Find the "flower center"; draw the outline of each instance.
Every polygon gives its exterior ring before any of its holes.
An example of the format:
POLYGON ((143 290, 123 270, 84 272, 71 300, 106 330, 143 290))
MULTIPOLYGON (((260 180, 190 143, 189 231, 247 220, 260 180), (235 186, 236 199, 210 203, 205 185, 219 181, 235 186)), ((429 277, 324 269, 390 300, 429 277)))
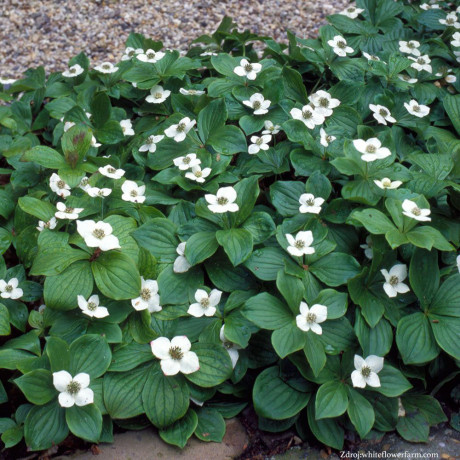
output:
POLYGON ((253 108, 257 110, 258 109, 261 107, 261 102, 259 101, 254 101, 253 104, 253 108))
POLYGON ((389 112, 385 109, 383 109, 383 108, 379 110, 379 114, 383 117, 384 117, 388 116, 389 112))
POLYGON ((59 180, 57 183, 58 188, 63 189, 64 189, 66 184, 65 183, 63 180, 59 180))
POLYGON ((106 69, 110 69, 110 65, 109 64, 105 64, 101 66, 103 67, 101 68, 106 69))
POLYGON ((446 21, 447 24, 452 24, 454 23, 454 19, 452 18, 447 18, 446 21))
POLYGON ((345 49, 347 47, 347 43, 345 41, 339 40, 341 41, 337 41, 336 46, 341 49, 345 49))
POLYGON ((228 203, 228 199, 225 197, 221 197, 217 198, 217 203, 222 206, 227 204, 228 203))
POLYGON ((416 216, 420 216, 421 215, 421 211, 420 208, 416 207, 414 207, 411 212, 412 212, 412 214, 416 216))
POLYGON ((409 75, 405 75, 401 78, 403 78, 403 80, 408 81, 410 80, 410 76, 409 75))
POLYGON ((162 94, 161 92, 157 92, 154 94, 154 98, 156 99, 160 99, 162 98, 162 94))
POLYGON ((67 392, 72 395, 74 395, 78 393, 81 389, 81 384, 73 380, 68 384, 67 388, 67 392))
POLYGON ((191 162, 191 158, 187 156, 187 157, 184 158, 183 161, 184 164, 189 164, 191 162))
POLYGON ((413 111, 416 112, 420 112, 420 106, 418 105, 414 105, 412 108, 413 111))
POLYGON ((389 284, 392 286, 397 285, 399 283, 399 279, 398 277, 393 275, 394 276, 391 276, 389 280, 389 284))
POLYGON ((326 135, 325 140, 326 138, 326 142, 328 142, 328 143, 332 141, 333 140, 331 135, 326 135))
POLYGON ((179 123, 177 126, 176 130, 179 132, 183 132, 184 131, 186 127, 185 123, 179 123))
POLYGON ((135 197, 139 196, 138 195, 138 192, 136 190, 132 190, 130 193, 130 196, 135 197))
POLYGON ((307 323, 311 324, 315 323, 317 318, 316 314, 312 313, 308 313, 306 316, 306 319, 307 323))
POLYGON ((76 69, 74 68, 70 68, 69 71, 69 73, 75 73, 76 71, 76 69))
POLYGON ((105 233, 104 230, 96 228, 92 233, 94 237, 98 238, 99 239, 103 239, 105 237, 105 233))
POLYGON ((110 167, 106 170, 110 173, 113 174, 116 172, 116 169, 112 167, 110 167))
POLYGON ((64 212, 68 214, 72 214, 74 212, 74 208, 70 207, 66 207, 65 211, 64 212))
POLYGON ((184 354, 181 349, 180 347, 176 346, 177 347, 172 347, 169 349, 169 353, 170 357, 174 360, 179 360, 183 358, 184 354))
POLYGON ((151 293, 150 289, 147 288, 143 288, 141 291, 140 296, 144 301, 148 301, 151 297, 151 293))
POLYGON ((232 349, 234 345, 233 344, 232 342, 225 341, 224 343, 223 341, 223 346, 228 349, 232 349))
POLYGON ((327 98, 323 97, 319 99, 319 105, 322 107, 326 107, 326 109, 329 105, 329 100, 327 98))
POLYGON ((155 57, 155 53, 153 52, 149 52, 151 53, 147 53, 148 60, 149 59, 154 59, 155 57))
POLYGON ((306 204, 310 206, 314 206, 315 202, 314 204, 314 198, 309 198, 311 199, 306 200, 306 204))
POLYGON ((196 94, 196 90, 191 89, 189 90, 188 91, 190 95, 195 95, 196 94))
POLYGON ((301 249, 305 247, 305 242, 302 240, 298 240, 296 241, 294 246, 299 249, 301 249))
POLYGON ((388 187, 391 186, 391 181, 388 179, 384 179, 383 181, 382 179, 382 184, 384 187, 388 187))
POLYGON ((202 171, 198 170, 194 173, 195 177, 202 177, 202 171))
POLYGON ((133 57, 135 53, 134 50, 132 50, 128 52, 127 55, 127 56, 131 58, 132 57, 133 57))
POLYGON ((200 305, 205 309, 209 307, 210 305, 210 303, 209 298, 204 298, 200 300, 200 305))
POLYGON ((366 148, 366 153, 375 153, 377 150, 377 148, 373 145, 367 145, 366 148))
POLYGON ((361 370, 361 375, 362 373, 363 377, 368 378, 370 376, 371 372, 371 368, 368 366, 363 366, 361 370))
POLYGON ((12 286, 8 284, 7 286, 6 284, 5 291, 6 292, 11 293, 13 290, 13 286, 12 286))
POLYGON ((425 60, 423 58, 419 58, 418 60, 417 58, 417 63, 421 65, 425 64, 425 60))
POLYGON ((303 118, 306 119, 310 119, 312 116, 312 112, 308 110, 304 110, 302 113, 303 118))
POLYGON ((412 49, 416 48, 415 47, 414 43, 410 42, 407 44, 408 49, 409 48, 412 49))
POLYGON ((260 138, 256 141, 256 144, 260 146, 261 145, 263 144, 263 140, 264 139, 260 138))
POLYGON ((81 185, 83 186, 86 186, 88 184, 89 180, 89 179, 85 177, 85 179, 84 177, 81 181, 81 185))
POLYGON ((356 10, 355 9, 354 7, 349 7, 347 10, 347 12, 352 13, 356 10))
POLYGON ((244 68, 246 72, 251 72, 253 70, 253 66, 252 65, 248 63, 249 64, 246 64, 244 68))
POLYGON ((88 310, 93 311, 95 311, 97 308, 97 304, 93 302, 88 302, 87 306, 88 310))
POLYGON ((44 228, 50 228, 51 224, 52 223, 48 221, 48 223, 47 221, 44 225, 44 228))

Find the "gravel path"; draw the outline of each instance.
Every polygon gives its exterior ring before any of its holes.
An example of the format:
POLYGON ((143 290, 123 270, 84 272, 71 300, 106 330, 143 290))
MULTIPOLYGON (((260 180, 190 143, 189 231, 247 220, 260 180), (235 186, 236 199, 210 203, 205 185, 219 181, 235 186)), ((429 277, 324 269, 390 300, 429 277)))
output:
POLYGON ((326 15, 340 11, 348 4, 348 0, 249 0, 50 0, 0 0, 0 77, 18 78, 27 68, 43 65, 47 71, 60 71, 66 69, 68 59, 83 50, 89 55, 94 66, 104 60, 118 60, 123 53, 124 42, 131 31, 142 33, 149 37, 162 40, 166 48, 177 48, 185 50, 190 41, 202 34, 213 32, 225 15, 232 17, 241 31, 248 28, 253 32, 284 40, 287 28, 302 37, 315 36, 326 15))

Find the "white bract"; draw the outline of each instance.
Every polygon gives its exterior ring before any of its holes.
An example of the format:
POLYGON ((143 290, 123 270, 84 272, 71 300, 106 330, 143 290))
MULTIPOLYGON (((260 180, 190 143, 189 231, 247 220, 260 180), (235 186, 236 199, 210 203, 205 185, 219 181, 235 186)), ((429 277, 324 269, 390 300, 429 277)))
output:
POLYGON ((310 95, 308 98, 311 103, 315 108, 316 113, 327 117, 332 115, 333 111, 332 109, 338 107, 340 104, 340 100, 333 98, 328 92, 321 90, 315 93, 310 95))
POLYGON ((379 180, 374 180, 374 182, 379 188, 384 189, 396 189, 403 183, 400 181, 392 181, 388 178, 386 177, 379 180))
POLYGON ((23 290, 18 287, 19 282, 17 278, 12 278, 7 282, 4 280, 0 280, 0 294, 1 298, 10 299, 17 299, 23 296, 23 290))
POLYGON ((261 150, 267 150, 269 149, 269 145, 268 145, 272 138, 272 136, 268 134, 266 134, 259 137, 260 136, 251 136, 251 143, 248 147, 248 153, 251 154, 256 154, 261 150))
POLYGON ((409 40, 411 41, 399 41, 399 52, 407 54, 411 54, 415 56, 420 56, 420 52, 418 48, 420 47, 420 43, 418 41, 414 40, 409 40))
POLYGON ((370 53, 363 52, 363 56, 369 61, 373 61, 377 62, 381 60, 380 59, 378 56, 369 54, 370 53))
POLYGON ((221 299, 222 292, 214 288, 209 294, 203 289, 198 289, 195 293, 195 298, 196 302, 190 305, 188 309, 187 313, 195 317, 200 317, 204 316, 211 317, 216 313, 217 307, 221 299))
POLYGON ((380 380, 377 374, 383 369, 384 357, 379 357, 375 355, 371 355, 364 359, 358 355, 354 355, 354 363, 355 369, 351 375, 352 382, 354 387, 365 388, 367 384, 372 387, 381 387, 380 380))
POLYGON ((425 3, 420 5, 420 8, 426 11, 426 10, 433 9, 438 9, 441 7, 437 4, 435 4, 431 5, 427 3, 425 3))
POLYGON ((121 59, 123 61, 129 60, 138 54, 142 54, 144 52, 142 48, 134 49, 136 48, 131 47, 127 47, 125 50, 123 55, 121 59))
POLYGON ((145 98, 146 102, 156 104, 162 103, 163 102, 170 96, 171 92, 170 90, 164 90, 162 86, 158 85, 155 86, 150 89, 150 95, 145 98))
POLYGON ((287 250, 290 254, 294 256, 301 257, 307 254, 312 254, 316 251, 311 246, 313 242, 313 235, 311 231, 301 231, 296 234, 295 238, 292 234, 286 234, 285 236, 289 244, 287 250))
POLYGON ((433 73, 432 72, 431 60, 428 55, 423 55, 425 56, 414 57, 410 56, 407 58, 415 62, 413 62, 410 66, 418 71, 420 71, 424 70, 429 73, 433 73))
POLYGON ((130 119, 120 120, 120 125, 122 129, 124 136, 130 136, 135 134, 135 133, 132 127, 132 123, 130 119))
POLYGON ((305 193, 300 196, 299 201, 300 205, 299 210, 300 213, 308 213, 319 214, 321 211, 321 206, 325 200, 319 196, 315 198, 313 194, 309 193, 305 193))
POLYGON ((369 104, 369 109, 373 112, 373 116, 377 121, 380 125, 381 124, 387 125, 387 122, 394 123, 397 121, 393 118, 391 114, 389 109, 387 107, 380 105, 369 104))
POLYGON ((452 37, 451 45, 454 47, 460 47, 460 32, 455 32, 452 37))
POLYGON ((257 73, 261 71, 262 65, 258 63, 250 63, 247 59, 243 59, 240 61, 240 65, 234 68, 234 71, 237 75, 246 77, 249 80, 255 80, 257 76, 257 73))
POLYGON ((460 26, 460 23, 455 12, 448 13, 445 19, 440 19, 439 22, 444 25, 448 27, 454 27, 459 30, 460 26))
POLYGON ((358 15, 365 11, 363 10, 365 9, 358 8, 351 6, 347 8, 339 13, 339 14, 344 15, 352 19, 354 19, 358 17, 358 15))
POLYGON ((230 187, 223 187, 218 190, 216 195, 208 194, 205 195, 205 200, 209 203, 208 206, 209 210, 214 213, 236 212, 239 210, 239 206, 235 202, 237 195, 236 191, 233 187, 229 186, 230 187))
POLYGON ((333 48, 333 52, 339 56, 344 57, 348 54, 353 53, 354 49, 349 46, 348 45, 344 37, 337 35, 332 40, 328 40, 327 44, 333 48))
POLYGON ((96 222, 92 220, 81 221, 77 220, 77 230, 84 240, 87 246, 91 248, 95 247, 105 251, 121 248, 118 238, 112 234, 113 230, 112 226, 108 223, 101 221, 96 222))
POLYGON ((110 74, 115 72, 119 70, 120 69, 112 64, 113 63, 107 62, 103 62, 103 63, 95 67, 94 70, 98 71, 105 74, 110 74))
POLYGON ((88 195, 92 197, 102 197, 102 198, 106 197, 110 195, 113 189, 105 188, 92 187, 90 186, 85 188, 85 190, 88 195))
POLYGON ((121 186, 122 194, 122 200, 129 202, 138 203, 143 203, 146 199, 145 195, 145 191, 146 185, 139 185, 135 182, 130 180, 126 180, 121 186))
POLYGON ((404 103, 404 106, 406 109, 410 114, 419 118, 422 118, 426 116, 430 113, 430 109, 428 106, 419 104, 416 100, 412 99, 409 103, 404 103))
POLYGON ((109 316, 108 308, 99 305, 100 300, 98 295, 91 295, 87 301, 82 295, 77 295, 77 302, 79 307, 82 311, 82 313, 90 317, 103 318, 109 316))
POLYGON ((398 78, 401 80, 411 84, 414 84, 418 82, 418 79, 410 77, 409 75, 403 74, 398 74, 398 78))
POLYGON ((50 229, 50 230, 54 229, 57 225, 57 222, 56 217, 52 217, 48 222, 40 221, 38 223, 37 230, 41 232, 42 231, 45 229, 50 229))
POLYGON ((222 325, 220 332, 219 337, 224 347, 228 353, 232 362, 232 365, 234 369, 236 365, 239 358, 239 351, 241 348, 240 346, 228 340, 225 335, 224 328, 225 330, 225 325, 222 325))
POLYGON ((201 167, 199 166, 194 166, 191 168, 191 172, 187 172, 185 173, 185 177, 191 180, 195 181, 199 183, 203 183, 205 182, 205 178, 209 176, 211 172, 211 168, 207 168, 201 169, 201 167))
POLYGON ((310 105, 306 105, 301 109, 295 108, 291 109, 290 113, 293 118, 301 121, 310 129, 314 129, 315 125, 320 125, 324 123, 325 119, 324 115, 318 112, 315 108, 310 105))
POLYGON ((178 256, 175 260, 173 266, 173 271, 176 273, 184 273, 188 271, 190 269, 191 265, 188 261, 185 256, 185 252, 186 242, 182 242, 176 247, 176 252, 178 256))
POLYGON ((99 167, 98 171, 103 175, 110 178, 116 179, 120 179, 125 173, 126 172, 122 169, 117 169, 110 165, 107 165, 103 167, 99 167))
POLYGON ((151 350, 154 355, 161 360, 160 363, 161 368, 164 374, 168 376, 176 375, 180 372, 184 374, 190 374, 199 370, 199 359, 195 352, 190 351, 191 347, 191 341, 185 336, 176 336, 171 341, 165 337, 159 337, 151 342, 151 350))
POLYGON ((446 75, 444 78, 444 80, 448 83, 455 83, 457 81, 457 77, 456 76, 451 74, 452 75, 446 75))
POLYGON ((71 189, 69 185, 63 180, 62 180, 58 174, 54 173, 53 173, 50 178, 49 184, 52 191, 54 192, 61 197, 64 198, 68 197, 71 193, 70 191, 71 189))
POLYGON ((322 127, 320 130, 320 142, 324 147, 328 147, 330 143, 334 141, 336 138, 335 136, 329 135, 326 132, 322 127))
POLYGON ((301 302, 299 307, 300 311, 300 314, 296 316, 296 323, 298 328, 306 332, 310 330, 318 335, 322 335, 322 328, 319 324, 327 320, 327 307, 323 305, 317 304, 313 305, 310 309, 306 302, 301 302))
POLYGON ((137 55, 137 58, 143 62, 146 62, 153 63, 157 62, 165 56, 165 53, 160 51, 156 52, 152 49, 148 49, 145 53, 141 53, 137 55))
POLYGON ((274 135, 279 133, 281 128, 280 125, 274 125, 270 120, 266 120, 264 123, 264 126, 265 128, 262 132, 262 134, 269 134, 274 135))
POLYGON ((456 259, 456 262, 459 273, 460 271, 460 255, 458 255, 456 259))
POLYGON ((373 251, 372 244, 372 240, 370 235, 369 234, 366 238, 366 243, 360 245, 360 248, 364 249, 364 253, 365 255, 368 259, 372 259, 373 257, 373 251))
POLYGON ((431 217, 428 217, 431 213, 430 209, 420 209, 415 202, 411 201, 412 200, 405 199, 402 204, 403 214, 409 217, 418 221, 431 221, 431 217))
POLYGON ((17 79, 5 78, 0 77, 0 84, 5 85, 10 85, 17 81, 15 80, 17 79))
POLYGON ((385 158, 391 155, 391 153, 389 149, 385 147, 381 147, 381 143, 379 139, 375 138, 370 138, 367 140, 359 139, 353 140, 353 144, 356 150, 363 154, 361 157, 362 161, 371 162, 376 160, 385 158))
POLYGON ((178 167, 181 170, 187 170, 201 164, 201 160, 196 157, 198 156, 194 153, 190 153, 185 156, 178 157, 173 160, 174 165, 178 167))
POLYGON ((155 152, 157 148, 157 143, 161 141, 164 137, 164 135, 160 135, 154 136, 156 135, 149 135, 145 142, 139 149, 140 152, 145 152, 147 151, 151 153, 155 152))
POLYGON ((404 264, 396 264, 391 268, 389 272, 385 269, 380 270, 385 279, 385 283, 383 284, 383 288, 386 294, 391 298, 396 297, 398 293, 403 294, 409 292, 409 287, 403 282, 407 276, 407 266, 404 264))
POLYGON ((75 208, 67 206, 66 205, 66 204, 62 202, 58 202, 56 205, 57 211, 54 216, 59 219, 66 219, 73 220, 78 218, 80 213, 85 209, 83 208, 75 208))
POLYGON ((156 280, 146 280, 141 276, 141 289, 139 297, 131 300, 131 303, 134 309, 138 311, 147 310, 151 313, 157 312, 162 310, 162 307, 160 305, 160 297, 158 293, 158 284, 156 280))
POLYGON ((262 115, 268 113, 268 109, 270 105, 271 101, 269 100, 265 100, 263 95, 260 93, 256 93, 251 96, 249 100, 243 101, 243 104, 253 109, 254 111, 254 115, 262 115))
POLYGON ((63 72, 62 73, 63 76, 69 78, 75 77, 83 73, 85 71, 84 70, 79 64, 75 64, 63 72))
POLYGON ((181 119, 178 124, 174 124, 167 128, 164 132, 167 137, 172 138, 177 142, 180 142, 184 140, 187 134, 193 127, 196 123, 196 120, 192 120, 188 117, 184 117, 186 118, 181 119))
POLYGON ((61 407, 68 408, 75 405, 80 406, 85 406, 94 402, 94 392, 89 388, 90 380, 90 376, 86 373, 79 373, 73 378, 70 373, 62 369, 61 371, 53 373, 53 385, 59 392, 58 400, 61 407))
POLYGON ((205 91, 202 90, 190 89, 181 88, 180 87, 179 92, 184 95, 199 96, 205 94, 205 91))

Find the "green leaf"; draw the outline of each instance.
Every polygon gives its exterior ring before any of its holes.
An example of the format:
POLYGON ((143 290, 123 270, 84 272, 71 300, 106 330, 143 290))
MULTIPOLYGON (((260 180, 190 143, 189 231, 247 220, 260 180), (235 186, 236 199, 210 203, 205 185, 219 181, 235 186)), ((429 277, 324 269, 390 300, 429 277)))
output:
POLYGON ((117 300, 131 299, 138 297, 141 287, 141 282, 138 270, 133 260, 128 256, 122 253, 111 251, 103 254, 91 263, 91 267, 96 284, 99 289, 106 297, 117 300))
POLYGON ((199 135, 204 144, 214 130, 217 130, 224 125, 228 115, 224 99, 218 99, 213 101, 198 113, 198 119, 197 123, 199 135))
POLYGON ((55 169, 59 169, 66 166, 66 162, 64 157, 55 150, 51 148, 44 146, 36 146, 31 149, 25 152, 21 158, 21 161, 34 162, 46 168, 55 169))
POLYGON ((340 416, 347 410, 348 404, 348 399, 346 387, 343 383, 336 381, 330 381, 321 385, 316 393, 315 406, 316 419, 319 420, 325 418, 331 418, 340 416))
POLYGON ((445 109, 456 131, 460 136, 460 95, 447 95, 443 100, 444 109, 445 109))
POLYGON ((226 125, 212 131, 207 141, 207 144, 214 148, 219 153, 227 155, 232 155, 238 153, 247 151, 247 147, 246 138, 243 132, 237 127, 233 125, 226 125))
POLYGON ((307 335, 307 339, 305 344, 304 351, 306 357, 315 376, 318 376, 321 371, 324 367, 326 363, 326 356, 323 345, 321 341, 316 334, 310 331, 307 335))
POLYGON ((427 395, 422 395, 408 394, 407 396, 403 396, 402 400, 403 406, 407 412, 411 412, 417 410, 423 414, 430 425, 436 425, 443 422, 447 421, 447 417, 442 409, 440 404, 434 397, 427 395))
POLYGON ((198 424, 198 418, 196 413, 190 408, 186 415, 181 419, 177 421, 172 425, 165 429, 159 431, 160 437, 166 442, 177 446, 182 449, 184 448, 188 440, 192 435, 196 429, 198 424))
POLYGON ((12 447, 16 445, 22 440, 24 431, 23 427, 19 426, 15 426, 7 430, 2 434, 1 439, 7 449, 12 447))
POLYGON ((70 346, 70 357, 69 372, 73 375, 83 372, 88 373, 91 379, 92 380, 104 374, 109 367, 112 357, 110 348, 105 338, 94 334, 87 334, 75 340, 70 346))
POLYGON ((348 297, 346 293, 339 292, 335 290, 331 289, 325 289, 320 292, 315 300, 312 304, 318 304, 323 305, 327 307, 327 320, 337 319, 343 316, 347 309, 348 297))
POLYGON ((456 359, 460 359, 460 350, 459 350, 457 338, 460 334, 460 318, 447 317, 443 316, 433 315, 430 314, 429 317, 431 321, 432 329, 435 337, 438 344, 444 351, 452 356, 456 359))
POLYGON ((357 391, 348 386, 347 388, 349 401, 347 411, 349 417, 354 426, 361 438, 363 438, 367 435, 374 425, 375 417, 374 409, 371 403, 357 391))
POLYGON ((379 235, 380 234, 385 234, 389 231, 395 230, 396 228, 387 216, 381 212, 376 209, 371 208, 366 210, 356 211, 350 216, 350 219, 354 219, 358 221, 364 225, 364 226, 370 233, 379 235))
POLYGON ((57 393, 53 384, 53 378, 51 372, 45 369, 36 369, 14 380, 16 384, 21 390, 30 402, 37 405, 43 405, 47 403, 57 396, 57 393))
POLYGON ((298 314, 300 304, 303 299, 304 293, 304 286, 301 280, 294 276, 287 274, 284 270, 279 270, 276 281, 276 285, 280 293, 281 293, 288 304, 291 310, 294 314, 298 314))
POLYGON ((365 356, 371 355, 384 356, 388 353, 393 343, 393 334, 391 325, 386 319, 381 318, 374 327, 370 327, 366 322, 361 314, 356 310, 356 317, 354 329, 359 342, 365 356))
POLYGON ((350 279, 356 276, 360 271, 360 264, 351 256, 347 254, 334 252, 323 257, 309 266, 309 270, 323 282, 327 285, 335 287, 346 283, 350 279))
POLYGON ((190 394, 188 386, 181 376, 165 376, 158 366, 156 366, 156 372, 149 373, 142 392, 142 399, 145 412, 150 421, 156 426, 160 428, 164 428, 170 425, 185 415, 188 409, 189 405, 190 394))
POLYGON ((312 433, 321 442, 336 449, 341 450, 343 446, 344 438, 344 431, 335 420, 329 419, 317 420, 315 413, 315 401, 312 399, 307 409, 308 423, 312 433))
POLYGON ((284 89, 286 96, 289 97, 295 101, 303 104, 307 104, 308 100, 307 96, 307 92, 301 76, 299 72, 289 67, 284 66, 282 70, 284 89))
POLYGON ((279 357, 284 358, 290 354, 303 348, 307 339, 306 333, 298 328, 294 322, 291 322, 273 332, 271 338, 272 344, 279 357))
POLYGON ((100 411, 95 404, 90 404, 82 407, 76 406, 67 409, 65 416, 67 424, 71 432, 76 436, 90 442, 98 442, 101 435, 102 427, 102 416, 100 411))
POLYGON ((203 441, 210 442, 222 442, 226 429, 226 425, 223 417, 218 410, 205 407, 197 410, 198 420, 198 424, 194 433, 197 438, 203 441))
POLYGON ((246 303, 242 312, 245 317, 259 327, 264 329, 273 330, 278 329, 292 322, 293 320, 293 315, 287 306, 278 299, 270 294, 263 292, 249 299, 246 303))
POLYGON ((257 376, 253 389, 253 399, 254 407, 258 415, 271 419, 278 420, 286 419, 297 414, 308 404, 311 394, 299 391, 289 385, 281 378, 279 366, 275 366, 266 369, 257 376))
POLYGON ((429 424, 424 416, 420 412, 416 411, 414 412, 408 413, 403 417, 399 417, 396 427, 397 432, 405 439, 410 442, 427 442, 429 434, 429 424))
POLYGON ((231 216, 235 216, 235 224, 238 225, 242 224, 251 215, 260 191, 258 181, 260 176, 256 175, 242 180, 235 185, 235 189, 237 193, 237 202, 239 206, 239 211, 231 216))
POLYGON ((220 230, 216 232, 216 237, 218 242, 224 249, 230 260, 235 267, 247 259, 251 253, 253 248, 253 242, 251 233, 244 229, 229 229, 227 230, 220 230))
POLYGON ((433 314, 445 316, 460 317, 460 292, 458 288, 460 281, 460 275, 457 274, 450 277, 443 283, 434 296, 428 311, 433 314))
POLYGON ((106 92, 97 92, 93 97, 90 104, 91 115, 91 120, 96 128, 102 128, 110 118, 112 109, 111 105, 110 100, 106 92))
POLYGON ((416 248, 413 253, 411 260, 409 271, 409 276, 411 287, 421 303, 422 307, 429 305, 436 291, 438 290, 440 278, 438 263, 438 255, 436 250, 428 251, 416 248))
POLYGON ((216 251, 219 246, 219 244, 216 238, 215 232, 204 231, 195 233, 187 240, 185 251, 185 257, 192 266, 198 264, 211 257, 216 251))
POLYGON ((274 247, 263 247, 265 248, 255 250, 244 264, 256 277, 264 281, 269 281, 276 280, 279 270, 285 270, 285 265, 298 267, 292 260, 287 253, 280 248, 274 247))
POLYGON ((88 127, 80 125, 75 125, 63 134, 61 142, 66 161, 74 169, 76 165, 83 160, 91 145, 92 133, 88 127))
POLYGON ((0 336, 6 336, 10 334, 11 330, 9 318, 9 312, 6 306, 2 304, 0 304, 0 336))
POLYGON ((300 206, 299 199, 302 194, 305 193, 305 186, 302 182, 286 181, 276 181, 270 188, 270 195, 273 205, 280 214, 284 217, 298 215, 300 206))
POLYGON ((123 140, 124 136, 122 129, 119 122, 115 120, 110 120, 101 127, 95 131, 95 136, 98 141, 104 144, 113 145, 118 143, 123 140))
POLYGON ((399 396, 411 388, 412 386, 399 370, 385 363, 383 368, 378 374, 380 381, 381 385, 380 387, 372 388, 369 387, 370 390, 376 391, 386 396, 391 397, 395 397, 399 396))
POLYGON ((193 297, 197 289, 204 283, 202 270, 198 267, 190 269, 185 273, 174 273, 172 264, 161 272, 158 278, 160 297, 162 304, 169 304, 178 305, 186 303, 193 297))
POLYGON ((132 342, 116 348, 113 353, 112 358, 112 362, 109 368, 109 372, 124 372, 129 371, 140 365, 153 359, 151 348, 148 344, 141 344, 134 342, 132 342))
POLYGON ((57 372, 61 370, 69 369, 70 357, 70 350, 68 344, 62 339, 58 337, 48 337, 46 344, 46 352, 49 359, 50 363, 51 372, 57 372))

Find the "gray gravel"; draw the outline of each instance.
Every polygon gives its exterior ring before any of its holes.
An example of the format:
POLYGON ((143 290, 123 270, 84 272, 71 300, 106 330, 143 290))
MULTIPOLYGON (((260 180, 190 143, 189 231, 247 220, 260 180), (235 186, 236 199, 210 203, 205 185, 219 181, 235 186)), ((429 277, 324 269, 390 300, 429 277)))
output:
POLYGON ((325 16, 343 10, 349 1, 345 0, 234 0, 41 0, 0 0, 0 78, 18 78, 27 68, 43 65, 48 72, 65 70, 69 58, 84 50, 95 65, 105 60, 116 61, 123 55, 124 43, 131 31, 142 33, 151 38, 163 41, 165 47, 186 50, 191 40, 204 33, 212 33, 225 15, 232 17, 241 30, 248 29, 255 33, 271 36, 279 40, 285 40, 287 28, 302 37, 312 37, 317 34, 319 26, 325 22, 325 16))

